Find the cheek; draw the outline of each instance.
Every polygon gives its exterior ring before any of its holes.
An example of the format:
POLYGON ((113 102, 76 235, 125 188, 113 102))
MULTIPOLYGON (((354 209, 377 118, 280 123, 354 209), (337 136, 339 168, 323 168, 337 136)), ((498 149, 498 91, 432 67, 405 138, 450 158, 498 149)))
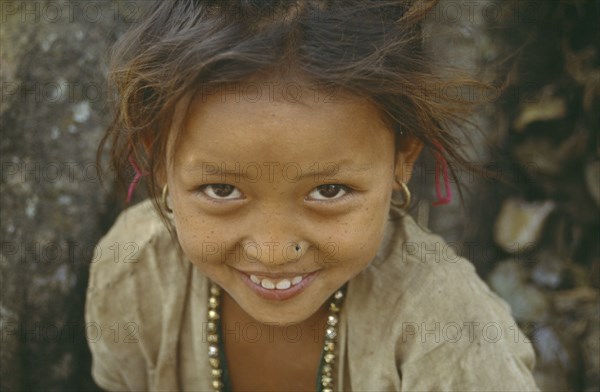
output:
POLYGON ((176 220, 175 226, 178 240, 183 251, 187 258, 195 264, 198 264, 198 260, 202 260, 203 248, 206 248, 206 244, 209 243, 210 239, 205 238, 201 235, 202 231, 195 230, 194 225, 190 225, 188 221, 176 220))
POLYGON ((351 235, 346 236, 337 243, 335 248, 329 248, 325 265, 329 266, 337 275, 343 275, 344 280, 351 278, 366 268, 376 256, 378 249, 383 237, 383 231, 375 229, 371 230, 358 231, 351 235))
POLYGON ((178 240, 184 253, 191 262, 199 266, 208 263, 216 263, 220 261, 221 245, 224 241, 223 235, 210 227, 219 227, 212 225, 210 221, 202 217, 193 217, 187 214, 180 214, 175 213, 174 220, 178 240))
POLYGON ((374 193, 363 205, 361 209, 357 214, 352 225, 353 229, 366 237, 371 236, 378 236, 382 233, 389 215, 389 211, 391 196, 391 188, 389 189, 383 189, 374 193))
POLYGON ((383 239, 384 231, 388 216, 387 205, 384 198, 368 204, 364 206, 360 212, 356 214, 338 231, 339 235, 335 238, 336 244, 336 257, 331 257, 342 264, 343 262, 345 267, 360 270, 366 267, 374 258, 383 239))

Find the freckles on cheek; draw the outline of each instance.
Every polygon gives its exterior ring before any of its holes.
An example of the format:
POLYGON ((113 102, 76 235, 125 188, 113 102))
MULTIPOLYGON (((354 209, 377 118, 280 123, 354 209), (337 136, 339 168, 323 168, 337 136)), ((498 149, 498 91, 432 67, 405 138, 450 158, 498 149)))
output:
POLYGON ((383 238, 387 219, 387 214, 381 214, 372 210, 374 213, 366 217, 356 226, 356 231, 353 231, 354 234, 353 239, 358 249, 362 252, 371 254, 375 254, 383 238))
POLYGON ((229 243, 225 231, 211 229, 211 223, 204 220, 193 220, 190 222, 181 221, 177 229, 178 238, 183 252, 192 263, 201 268, 205 268, 210 265, 222 264, 226 258, 228 248, 226 247, 229 243))
POLYGON ((177 233, 183 237, 192 237, 197 239, 202 235, 206 235, 208 231, 205 230, 206 224, 205 219, 201 218, 192 218, 188 215, 175 215, 174 220, 177 233))
POLYGON ((220 248, 217 242, 210 240, 205 240, 196 236, 191 235, 180 239, 180 243, 183 251, 187 257, 192 263, 201 268, 204 266, 211 264, 217 264, 221 262, 220 253, 220 248))
POLYGON ((188 258, 193 261, 196 256, 196 253, 198 253, 198 248, 201 248, 201 244, 206 240, 201 237, 202 232, 193 229, 188 223, 185 219, 179 219, 175 221, 175 230, 178 241, 183 251, 188 258))

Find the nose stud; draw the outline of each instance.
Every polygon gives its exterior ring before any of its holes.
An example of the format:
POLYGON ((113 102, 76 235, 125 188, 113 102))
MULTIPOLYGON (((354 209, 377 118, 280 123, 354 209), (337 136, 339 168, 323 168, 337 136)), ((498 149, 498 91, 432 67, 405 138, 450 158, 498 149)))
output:
POLYGON ((301 249, 300 245, 298 244, 296 244, 295 247, 296 252, 299 252, 301 249))

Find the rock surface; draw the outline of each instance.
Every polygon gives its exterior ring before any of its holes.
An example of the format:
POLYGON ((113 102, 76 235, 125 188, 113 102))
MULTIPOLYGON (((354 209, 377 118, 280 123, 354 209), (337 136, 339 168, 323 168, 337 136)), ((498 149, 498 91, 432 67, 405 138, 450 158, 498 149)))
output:
POLYGON ((539 242, 546 219, 555 207, 554 202, 550 201, 531 203, 516 199, 507 199, 503 204, 494 228, 494 236, 496 243, 506 251, 512 253, 528 251, 532 248, 539 242))
POLYGON ((105 55, 108 47, 139 13, 140 5, 134 2, 2 1, 0 17, 0 75, 2 86, 0 155, 2 160, 1 205, 0 215, 2 238, 0 261, 1 292, 0 301, 0 324, 2 331, 2 349, 0 353, 0 390, 97 390, 90 376, 90 358, 84 334, 83 311, 89 264, 97 241, 112 221, 117 210, 111 195, 111 183, 101 183, 96 172, 95 154, 99 140, 108 122, 105 55))

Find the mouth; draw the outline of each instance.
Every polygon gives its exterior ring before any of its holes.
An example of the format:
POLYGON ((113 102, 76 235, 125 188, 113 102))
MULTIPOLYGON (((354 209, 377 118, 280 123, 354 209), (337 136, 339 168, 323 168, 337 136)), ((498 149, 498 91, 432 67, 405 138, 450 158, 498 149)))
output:
POLYGON ((255 293, 264 299, 281 301, 289 299, 298 295, 306 289, 319 274, 319 270, 308 273, 300 274, 265 274, 245 272, 236 270, 244 283, 255 293))

